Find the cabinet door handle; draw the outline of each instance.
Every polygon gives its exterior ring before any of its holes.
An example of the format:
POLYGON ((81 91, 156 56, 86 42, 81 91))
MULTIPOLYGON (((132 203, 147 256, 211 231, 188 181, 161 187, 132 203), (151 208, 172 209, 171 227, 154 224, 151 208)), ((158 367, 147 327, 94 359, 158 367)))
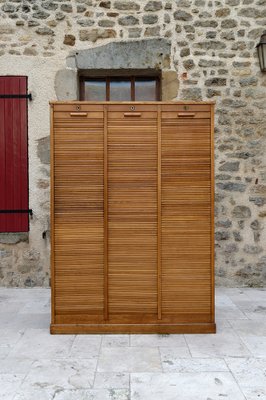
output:
POLYGON ((84 117, 88 115, 88 113, 86 112, 70 112, 70 116, 84 117))
POLYGON ((141 117, 142 114, 141 113, 131 112, 126 112, 125 114, 124 112, 124 117, 141 117))
POLYGON ((178 113, 178 117, 183 118, 191 118, 195 117, 195 113, 191 113, 182 112, 178 113))

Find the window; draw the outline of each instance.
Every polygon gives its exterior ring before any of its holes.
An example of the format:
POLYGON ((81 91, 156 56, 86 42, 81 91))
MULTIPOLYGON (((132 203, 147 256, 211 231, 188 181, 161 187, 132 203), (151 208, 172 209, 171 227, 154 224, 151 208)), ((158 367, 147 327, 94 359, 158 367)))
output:
POLYGON ((21 76, 1 76, 0 79, 0 232, 25 232, 29 230, 28 199, 28 160, 27 115, 27 77, 21 76))
POLYGON ((80 78, 80 100, 95 101, 160 101, 160 80, 159 76, 129 76, 131 77, 123 76, 101 77, 81 77, 80 78))

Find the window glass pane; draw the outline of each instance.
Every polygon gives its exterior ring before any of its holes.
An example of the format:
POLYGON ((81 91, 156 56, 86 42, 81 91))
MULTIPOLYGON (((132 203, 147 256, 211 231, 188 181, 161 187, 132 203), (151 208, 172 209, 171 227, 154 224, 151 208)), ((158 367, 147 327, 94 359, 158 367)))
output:
POLYGON ((92 101, 105 101, 106 99, 106 82, 103 80, 91 79, 85 81, 85 89, 84 87, 85 100, 92 101))
POLYGON ((152 79, 140 79, 136 78, 135 81, 135 100, 138 101, 155 101, 157 100, 156 89, 156 80, 152 79))
POLYGON ((266 45, 264 44, 262 45, 260 45, 262 53, 264 54, 262 54, 263 60, 263 71, 265 71, 266 65, 266 45))
POLYGON ((130 80, 111 80, 110 83, 110 101, 130 101, 131 99, 131 84, 130 80))

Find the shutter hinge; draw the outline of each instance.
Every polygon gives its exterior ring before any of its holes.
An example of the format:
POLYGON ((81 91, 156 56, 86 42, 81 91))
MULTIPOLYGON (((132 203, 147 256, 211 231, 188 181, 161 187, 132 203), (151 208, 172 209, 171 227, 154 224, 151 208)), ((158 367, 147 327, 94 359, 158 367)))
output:
POLYGON ((32 209, 15 209, 11 210, 0 210, 0 214, 4 214, 13 213, 11 214, 18 213, 28 213, 31 217, 33 214, 33 213, 32 209))
POLYGON ((32 94, 30 93, 28 94, 0 94, 0 99, 16 99, 25 98, 30 100, 31 102, 32 100, 32 94))

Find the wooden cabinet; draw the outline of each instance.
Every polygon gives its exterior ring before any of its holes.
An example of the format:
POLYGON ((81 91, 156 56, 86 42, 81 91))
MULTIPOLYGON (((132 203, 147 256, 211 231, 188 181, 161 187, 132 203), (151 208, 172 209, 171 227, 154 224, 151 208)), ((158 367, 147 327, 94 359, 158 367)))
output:
POLYGON ((51 333, 164 333, 215 332, 214 311, 214 272, 213 223, 214 184, 213 169, 213 123, 214 105, 210 103, 128 103, 52 102, 51 107, 51 214, 52 314, 51 333))

